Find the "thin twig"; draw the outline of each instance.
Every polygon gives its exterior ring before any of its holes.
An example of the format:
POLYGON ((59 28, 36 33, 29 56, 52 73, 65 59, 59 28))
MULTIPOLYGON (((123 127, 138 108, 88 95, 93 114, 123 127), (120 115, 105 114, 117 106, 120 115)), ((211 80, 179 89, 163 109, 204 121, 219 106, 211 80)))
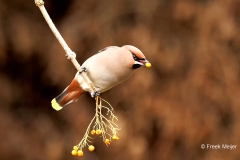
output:
POLYGON ((77 61, 76 59, 76 55, 69 47, 61 35, 52 21, 49 15, 44 6, 44 1, 42 0, 35 0, 35 3, 39 8, 50 28, 61 45, 66 53, 68 59, 70 59, 75 67, 81 74, 81 75, 86 82, 92 89, 95 93, 96 91, 96 90, 93 84, 89 78, 87 76, 85 72, 81 72, 82 70, 81 66, 80 65, 77 61))

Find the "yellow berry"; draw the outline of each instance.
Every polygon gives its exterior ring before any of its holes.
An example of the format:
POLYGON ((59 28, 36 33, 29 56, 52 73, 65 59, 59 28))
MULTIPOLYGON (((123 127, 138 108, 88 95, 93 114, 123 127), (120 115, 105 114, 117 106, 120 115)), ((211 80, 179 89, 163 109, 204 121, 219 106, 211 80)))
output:
POLYGON ((108 139, 106 139, 105 142, 106 145, 110 145, 110 140, 108 139))
POLYGON ((93 145, 91 145, 88 147, 89 151, 91 151, 92 152, 95 148, 93 145))
POLYGON ((151 63, 147 62, 146 64, 145 62, 145 66, 148 68, 152 67, 151 66, 151 63))
POLYGON ((79 156, 83 156, 84 155, 82 150, 78 150, 77 155, 79 156))
POLYGON ((77 148, 79 147, 75 146, 72 148, 77 151, 79 149, 77 148))
POLYGON ((99 135, 103 132, 99 129, 97 131, 96 129, 96 134, 99 135))
POLYGON ((91 133, 93 135, 97 132, 94 130, 92 130, 91 133))
POLYGON ((72 150, 71 154, 75 156, 76 154, 77 156, 77 151, 76 150, 72 150))
POLYGON ((119 140, 119 137, 115 135, 111 138, 114 140, 119 140))

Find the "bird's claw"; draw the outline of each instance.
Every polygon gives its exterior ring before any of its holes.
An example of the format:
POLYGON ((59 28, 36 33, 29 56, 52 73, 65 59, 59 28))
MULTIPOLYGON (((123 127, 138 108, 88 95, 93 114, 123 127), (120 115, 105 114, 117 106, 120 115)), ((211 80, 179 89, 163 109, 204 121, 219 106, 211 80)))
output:
POLYGON ((85 67, 80 68, 83 70, 79 71, 79 75, 84 72, 87 72, 87 68, 85 67))
POLYGON ((96 91, 91 93, 91 97, 96 98, 98 96, 100 96, 100 92, 96 91))

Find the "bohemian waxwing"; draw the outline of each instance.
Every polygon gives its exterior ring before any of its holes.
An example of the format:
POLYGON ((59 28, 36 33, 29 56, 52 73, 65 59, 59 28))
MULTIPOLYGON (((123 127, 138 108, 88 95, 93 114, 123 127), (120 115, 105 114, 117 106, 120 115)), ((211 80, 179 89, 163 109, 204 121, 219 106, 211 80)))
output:
POLYGON ((97 93, 94 93, 91 88, 83 79, 78 71, 75 77, 67 88, 58 96, 52 100, 52 107, 57 111, 61 109, 69 103, 77 101, 80 96, 86 92, 89 92, 93 97, 101 93, 106 91, 115 86, 121 83, 127 79, 133 74, 134 70, 142 66, 150 67, 151 65, 145 57, 143 53, 137 48, 130 45, 126 45, 121 47, 113 46, 108 47, 101 50, 96 54, 86 60, 82 65, 82 71, 85 71, 88 77, 94 85, 96 89, 97 93))

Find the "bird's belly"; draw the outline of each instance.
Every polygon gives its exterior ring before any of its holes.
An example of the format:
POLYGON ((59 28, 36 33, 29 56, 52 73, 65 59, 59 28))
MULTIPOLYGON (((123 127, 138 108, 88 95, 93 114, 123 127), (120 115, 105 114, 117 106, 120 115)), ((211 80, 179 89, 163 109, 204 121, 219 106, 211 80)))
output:
POLYGON ((88 75, 91 80, 96 88, 97 91, 101 93, 106 91, 115 86, 123 82, 131 76, 133 72, 130 70, 129 72, 121 73, 121 74, 113 72, 114 73, 102 74, 94 74, 90 72, 88 75))
POLYGON ((92 81, 95 86, 96 86, 97 90, 97 91, 101 93, 106 91, 115 86, 121 83, 127 79, 130 75, 126 77, 118 78, 117 79, 115 78, 104 75, 102 75, 102 77, 97 78, 93 80, 92 81))

